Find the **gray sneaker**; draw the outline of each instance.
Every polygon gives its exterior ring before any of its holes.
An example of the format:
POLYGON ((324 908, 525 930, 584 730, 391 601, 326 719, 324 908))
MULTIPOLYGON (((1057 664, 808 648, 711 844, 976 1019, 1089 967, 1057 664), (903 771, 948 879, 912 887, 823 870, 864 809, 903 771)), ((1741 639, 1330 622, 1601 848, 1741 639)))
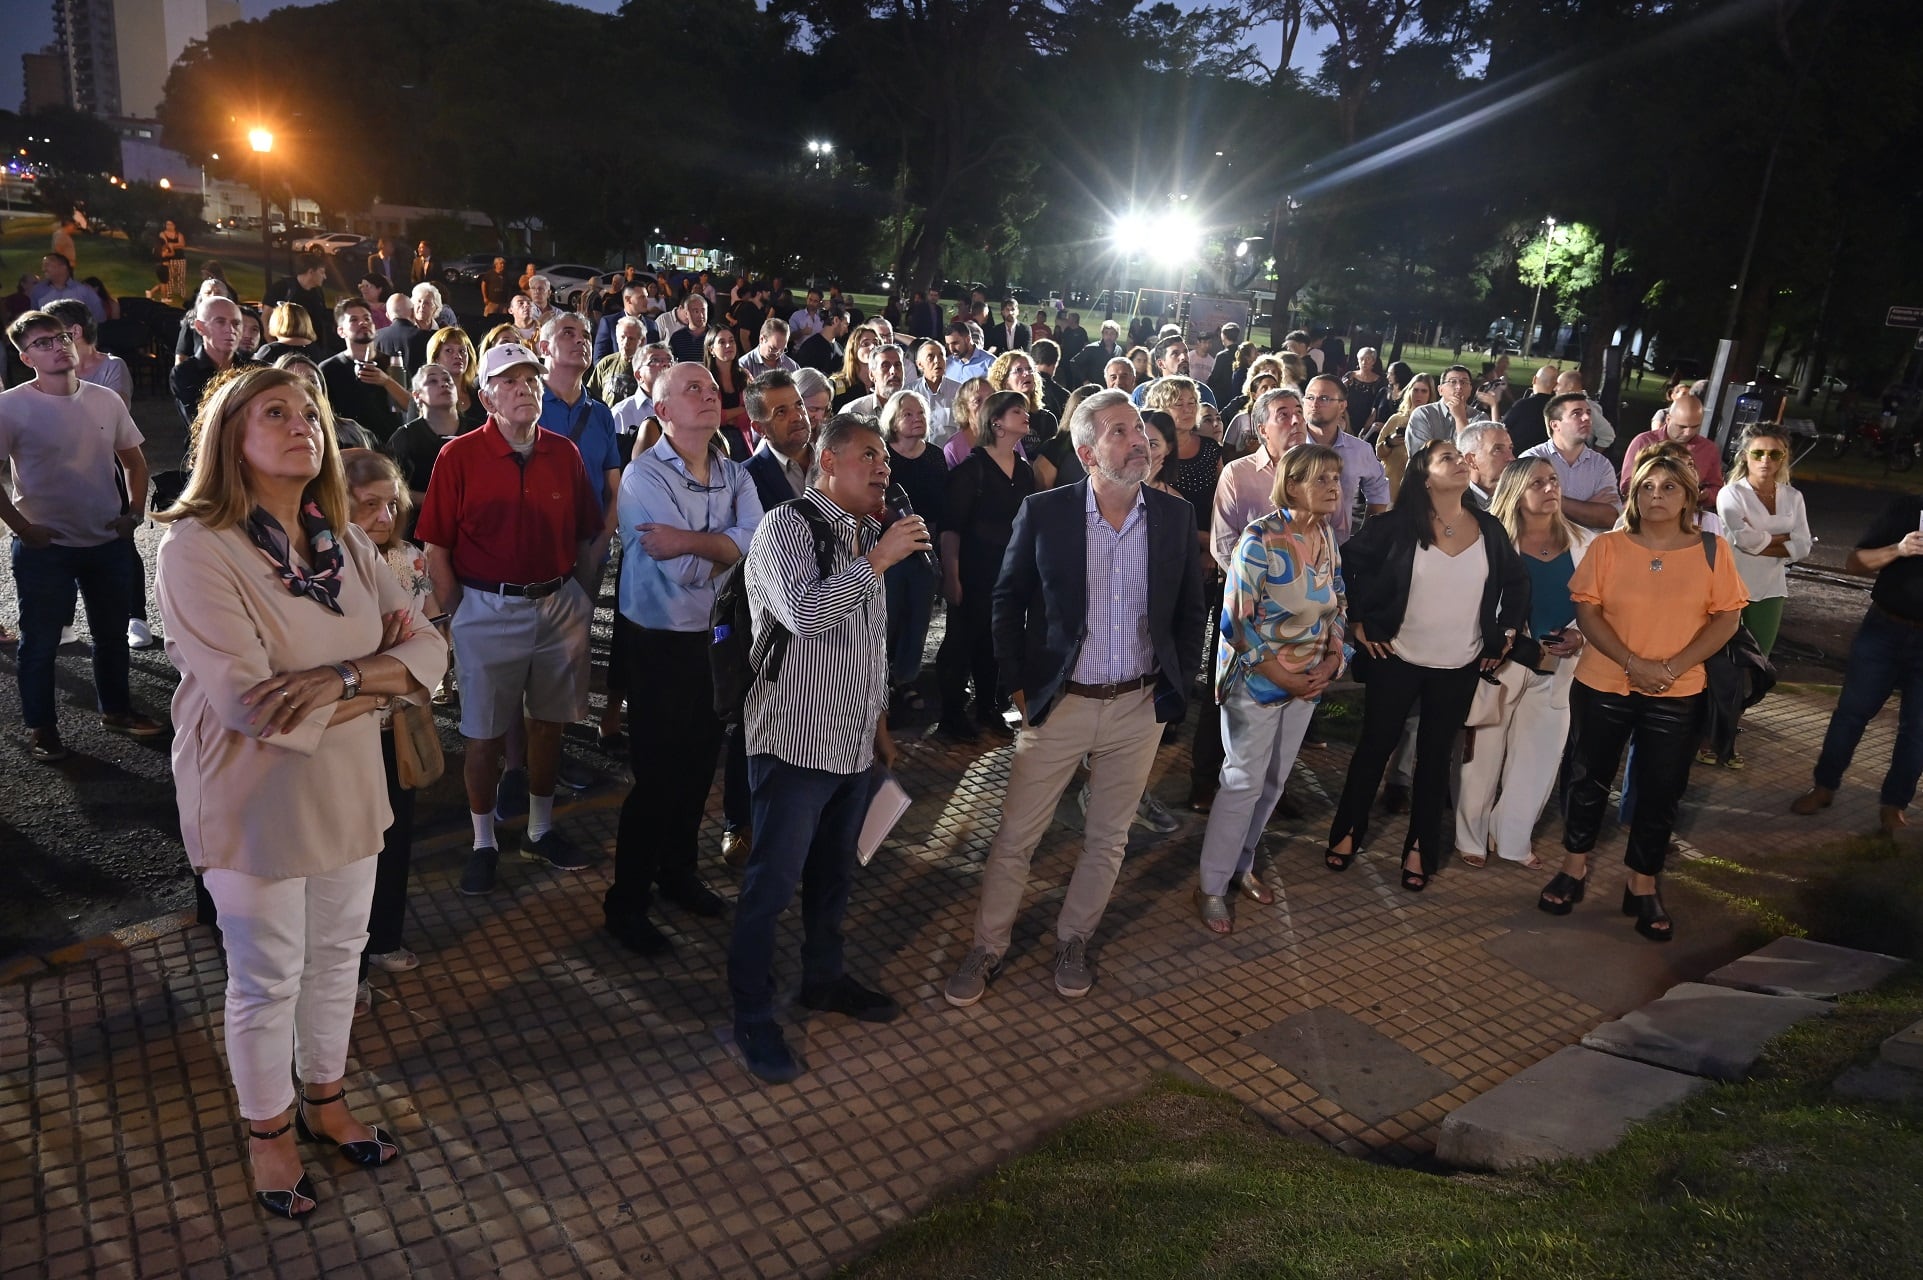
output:
POLYGON ((1056 991, 1065 998, 1080 998, 1092 988, 1093 976, 1085 955, 1086 941, 1081 939, 1072 939, 1062 943, 1057 949, 1053 966, 1056 991))
POLYGON ((1178 830, 1181 821, 1152 794, 1145 792, 1138 806, 1135 822, 1159 834, 1168 834, 1178 830))
POLYGON ((950 1004, 957 1007, 970 1007, 981 1000, 988 984, 999 969, 999 958, 980 946, 970 950, 945 985, 944 996, 950 1004))

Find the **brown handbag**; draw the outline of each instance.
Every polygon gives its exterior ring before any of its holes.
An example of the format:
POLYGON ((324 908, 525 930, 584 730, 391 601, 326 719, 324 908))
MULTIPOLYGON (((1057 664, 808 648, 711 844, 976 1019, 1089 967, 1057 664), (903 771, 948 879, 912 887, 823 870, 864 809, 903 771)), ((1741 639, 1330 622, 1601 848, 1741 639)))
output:
POLYGON ((394 739, 397 778, 404 788, 420 789, 442 777, 445 766, 444 754, 431 707, 409 703, 398 705, 392 712, 390 724, 394 739))

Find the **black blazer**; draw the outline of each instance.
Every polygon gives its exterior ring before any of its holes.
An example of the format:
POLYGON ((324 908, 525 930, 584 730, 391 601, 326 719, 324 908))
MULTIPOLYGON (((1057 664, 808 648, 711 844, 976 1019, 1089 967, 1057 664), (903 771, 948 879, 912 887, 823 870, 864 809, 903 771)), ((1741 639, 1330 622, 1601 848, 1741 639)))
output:
MULTIPOLYGON (((1368 520, 1341 549, 1350 623, 1362 622, 1368 641, 1385 642, 1395 639, 1404 618, 1417 545, 1415 531, 1401 513, 1392 511, 1368 520)), ((1521 633, 1526 629, 1530 605, 1530 586, 1526 569, 1499 519, 1464 503, 1478 522, 1488 565, 1479 612, 1483 658, 1502 655, 1508 629, 1517 631, 1517 660, 1523 660, 1521 633)), ((1358 645, 1358 665, 1364 652, 1358 645)))
POLYGON ((1027 350, 1031 344, 1031 330, 1029 325, 1018 321, 1015 326, 1015 339, 1011 347, 1007 339, 1008 329, 998 318, 991 326, 984 326, 985 347, 998 354, 1011 350, 1027 350))
POLYGON ((780 457, 769 450, 757 448, 742 465, 754 482, 764 513, 771 510, 780 503, 788 501, 796 497, 783 470, 780 457))
MULTIPOLYGON (((1020 506, 994 591, 992 637, 1003 686, 1024 692, 1028 722, 1040 725, 1062 695, 1087 635, 1087 520, 1088 480, 1028 496, 1020 506)), ((1149 630, 1158 668, 1155 696, 1157 720, 1166 723, 1184 718, 1188 691, 1198 668, 1205 624, 1200 563, 1194 538, 1195 516, 1185 499, 1144 488, 1149 546, 1149 630)))

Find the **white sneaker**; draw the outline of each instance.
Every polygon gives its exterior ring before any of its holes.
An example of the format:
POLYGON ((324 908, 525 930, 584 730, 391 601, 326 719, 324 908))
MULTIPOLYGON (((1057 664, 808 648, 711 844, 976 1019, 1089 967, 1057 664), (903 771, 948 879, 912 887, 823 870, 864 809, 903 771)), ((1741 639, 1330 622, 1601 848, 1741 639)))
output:
POLYGON ((62 627, 59 644, 63 646, 79 643, 79 638, 76 628, 72 626, 62 627))
POLYGON ((145 650, 155 647, 156 643, 148 623, 143 620, 135 618, 128 621, 127 632, 127 642, 130 649, 145 650))

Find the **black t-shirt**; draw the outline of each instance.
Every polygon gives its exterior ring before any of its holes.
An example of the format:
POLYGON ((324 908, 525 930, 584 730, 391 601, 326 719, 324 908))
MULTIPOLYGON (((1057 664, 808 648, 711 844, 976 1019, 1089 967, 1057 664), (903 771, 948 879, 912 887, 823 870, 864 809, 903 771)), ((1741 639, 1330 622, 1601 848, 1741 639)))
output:
POLYGON ((890 446, 889 453, 893 481, 905 491, 915 513, 923 517, 932 533, 939 532, 949 468, 940 448, 929 445, 915 458, 907 458, 890 446))
POLYGON ((272 306, 284 301, 301 305, 308 311, 317 335, 333 332, 336 326, 322 288, 307 289, 300 286, 297 277, 284 276, 274 282, 267 290, 262 306, 263 313, 271 311, 272 306))
POLYGON ((382 386, 359 381, 353 354, 344 351, 321 362, 319 366, 326 387, 331 408, 336 415, 349 417, 359 422, 373 440, 383 442, 399 427, 400 417, 393 401, 382 386))
MULTIPOLYGON (((1909 622, 1923 624, 1923 556, 1903 556, 1892 561, 1878 572, 1872 588, 1872 602, 1888 613, 1909 622)), ((1898 542, 1907 534, 1923 529, 1923 495, 1907 495, 1894 500, 1864 534, 1856 546, 1860 549, 1888 547, 1898 542)))
POLYGON ((744 351, 752 348, 759 343, 759 331, 768 314, 749 298, 744 297, 735 303, 729 313, 729 324, 736 330, 744 351))
POLYGON ((450 437, 440 436, 423 417, 410 420, 397 429, 380 448, 401 467, 409 489, 423 494, 427 491, 434 464, 442 447, 450 437))
POLYGON ((998 574, 1005 549, 1012 536, 1012 526, 1022 500, 1039 489, 1030 465, 1017 454, 1012 473, 1007 475, 984 450, 977 448, 949 473, 942 505, 944 531, 958 533, 960 540, 958 571, 964 584, 973 587, 976 593, 991 588, 998 574))
POLYGON ((1509 431, 1514 451, 1519 457, 1525 450, 1545 443, 1549 439, 1544 410, 1551 396, 1532 392, 1516 402, 1502 419, 1504 427, 1509 431))
POLYGON ((798 364, 832 375, 839 372, 845 355, 839 345, 817 332, 809 335, 798 344, 791 354, 798 364))

